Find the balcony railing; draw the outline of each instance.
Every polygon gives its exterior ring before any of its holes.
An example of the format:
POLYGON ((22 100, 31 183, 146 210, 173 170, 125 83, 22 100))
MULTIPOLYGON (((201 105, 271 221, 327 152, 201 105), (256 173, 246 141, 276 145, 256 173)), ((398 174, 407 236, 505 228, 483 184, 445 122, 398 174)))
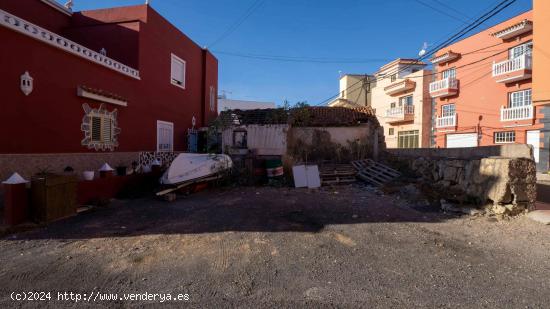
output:
POLYGON ((402 106, 391 108, 387 110, 386 111, 386 115, 387 117, 396 118, 402 118, 406 115, 410 115, 413 114, 414 116, 414 105, 404 105, 406 106, 402 106))
POLYGON ((526 120, 533 119, 533 106, 531 105, 525 105, 527 106, 511 107, 502 107, 501 110, 501 121, 505 121, 526 120))
POLYGON ((384 88, 385 92, 389 95, 393 95, 408 91, 415 89, 416 83, 416 82, 409 79, 406 79, 398 81, 392 83, 384 88))
POLYGON ((525 73, 524 69, 525 70, 531 70, 532 66, 532 57, 528 54, 524 54, 524 55, 511 59, 497 63, 493 63, 493 77, 497 78, 499 82, 508 82, 515 81, 531 77, 531 73, 525 73))
POLYGON ((455 127, 456 125, 457 115, 455 114, 452 115, 439 117, 436 120, 436 128, 455 127))
POLYGON ((457 89, 458 87, 458 82, 455 78, 450 77, 434 82, 430 83, 430 93, 440 91, 446 89, 457 89))
POLYGON ((458 80, 453 77, 448 77, 441 80, 430 83, 429 88, 430 93, 432 97, 442 97, 449 96, 457 94, 458 90, 458 80))
POLYGON ((136 69, 134 69, 117 61, 72 41, 48 30, 40 27, 14 15, 0 9, 0 26, 6 27, 29 37, 87 60, 103 66, 122 74, 126 75, 135 79, 140 79, 140 72, 136 69))

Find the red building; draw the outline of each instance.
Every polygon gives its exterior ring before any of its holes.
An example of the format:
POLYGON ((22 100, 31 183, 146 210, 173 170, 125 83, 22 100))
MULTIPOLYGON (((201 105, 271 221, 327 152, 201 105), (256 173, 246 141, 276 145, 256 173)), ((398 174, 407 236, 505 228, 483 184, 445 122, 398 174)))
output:
POLYGON ((0 154, 89 153, 121 153, 151 151, 182 151, 186 149, 187 128, 204 126, 217 115, 217 89, 218 67, 217 60, 209 51, 202 48, 171 24, 148 5, 143 5, 77 12, 61 5, 54 0, 35 0, 15 1, 1 0, 0 5, 0 63, 1 71, 0 154))
POLYGON ((53 0, 34 0, 14 1, 0 0, 0 69, 1 100, 0 125, 0 179, 4 179, 16 171, 28 177, 42 170, 59 172, 69 165, 78 172, 85 170, 97 170, 105 161, 111 165, 128 166, 154 151, 169 156, 173 151, 186 151, 188 128, 205 126, 217 116, 218 60, 207 50, 203 49, 147 5, 131 6, 79 12, 75 12, 53 0))

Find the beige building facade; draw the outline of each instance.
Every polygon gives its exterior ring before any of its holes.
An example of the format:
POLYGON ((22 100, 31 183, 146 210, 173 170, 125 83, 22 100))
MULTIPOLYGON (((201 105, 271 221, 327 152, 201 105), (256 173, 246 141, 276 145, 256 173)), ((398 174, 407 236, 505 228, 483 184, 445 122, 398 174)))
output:
POLYGON ((383 129, 387 148, 426 148, 431 147, 432 133, 432 100, 429 93, 429 85, 433 78, 431 70, 425 70, 426 64, 413 59, 398 59, 381 67, 379 71, 375 73, 376 82, 371 84, 371 104, 383 129))
POLYGON ((370 75, 347 74, 341 76, 339 83, 340 91, 340 95, 330 103, 328 105, 331 107, 346 107, 350 108, 370 106, 371 98, 371 91, 370 87, 374 77, 370 75))

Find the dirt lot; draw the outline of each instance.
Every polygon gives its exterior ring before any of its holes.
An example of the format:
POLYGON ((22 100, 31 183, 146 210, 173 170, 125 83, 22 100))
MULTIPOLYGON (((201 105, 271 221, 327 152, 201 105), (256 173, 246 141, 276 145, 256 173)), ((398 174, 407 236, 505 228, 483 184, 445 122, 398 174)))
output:
POLYGON ((159 307, 157 301, 57 301, 58 290, 93 295, 99 293, 188 293, 189 302, 168 302, 163 305, 219 308, 224 307, 403 307, 548 308, 550 301, 550 228, 530 222, 525 217, 504 221, 483 217, 458 217, 445 214, 426 206, 413 205, 393 196, 384 196, 370 189, 354 186, 316 191, 268 188, 239 188, 206 191, 168 203, 151 199, 115 202, 109 207, 52 224, 47 228, 10 236, 0 240, 0 307, 159 307), (51 291, 51 302, 11 301, 11 292, 51 291))

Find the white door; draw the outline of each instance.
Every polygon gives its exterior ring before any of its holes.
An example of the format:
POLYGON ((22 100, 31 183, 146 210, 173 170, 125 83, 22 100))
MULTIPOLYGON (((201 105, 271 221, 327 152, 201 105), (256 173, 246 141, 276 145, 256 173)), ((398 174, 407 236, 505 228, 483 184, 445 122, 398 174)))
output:
POLYGON ((527 131, 527 144, 532 145, 534 150, 533 152, 534 156, 535 162, 539 162, 540 141, 540 130, 534 130, 532 131, 527 131))
POLYGON ((446 137, 446 147, 449 148, 473 147, 478 147, 477 138, 477 133, 468 133, 466 134, 447 134, 446 137))

